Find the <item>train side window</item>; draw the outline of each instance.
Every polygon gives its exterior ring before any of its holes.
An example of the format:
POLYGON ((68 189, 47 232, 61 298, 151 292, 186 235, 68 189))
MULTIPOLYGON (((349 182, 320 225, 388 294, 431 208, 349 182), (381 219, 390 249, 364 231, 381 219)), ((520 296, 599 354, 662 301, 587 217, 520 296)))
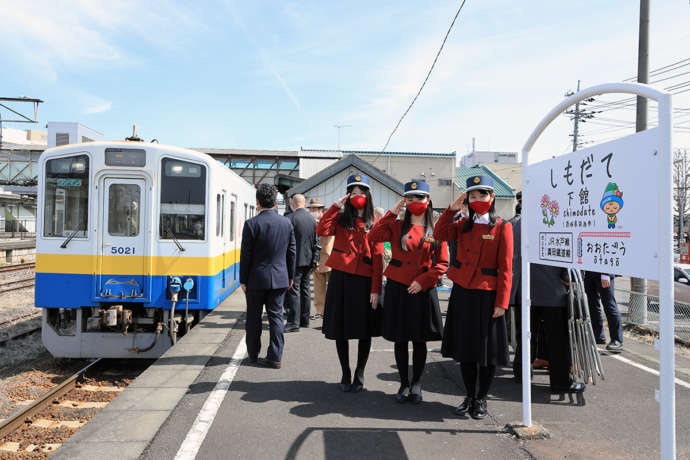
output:
POLYGON ((246 202, 244 205, 244 219, 245 221, 248 220, 248 205, 246 202))
POLYGON ((221 197, 221 208, 220 206, 221 212, 221 235, 223 238, 225 234, 224 230, 225 226, 225 194, 222 194, 221 197))
POLYGON ((235 201, 231 201, 230 204, 230 241, 234 241, 235 229, 235 201))
POLYGON ((221 209, 221 195, 217 193, 216 208, 216 236, 220 236, 221 234, 221 227, 222 223, 221 214, 222 213, 221 209))
POLYGON ((110 184, 109 190, 108 231, 111 236, 118 236, 133 237, 139 234, 141 190, 139 186, 135 184, 110 184))
POLYGON ((161 168, 161 178, 160 217, 159 235, 161 239, 205 240, 206 197, 206 169, 204 165, 168 158, 163 158, 161 168))
POLYGON ((86 238, 88 225, 89 166, 89 158, 85 154, 62 158, 54 159, 46 161, 44 212, 44 237, 65 237, 74 234, 74 238, 86 238))

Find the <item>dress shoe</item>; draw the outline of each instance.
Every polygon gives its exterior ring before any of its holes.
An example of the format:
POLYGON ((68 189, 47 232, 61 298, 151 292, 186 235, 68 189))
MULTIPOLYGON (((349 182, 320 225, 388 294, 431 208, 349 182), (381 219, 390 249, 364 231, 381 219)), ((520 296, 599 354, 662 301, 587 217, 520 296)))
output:
POLYGON ((396 401, 399 403, 403 403, 407 401, 410 395, 410 391, 409 386, 402 384, 396 395, 396 401))
POLYGON ((257 363, 258 361, 258 357, 254 357, 251 356, 247 357, 247 362, 252 363, 257 363))
POLYGON ((409 401, 414 404, 418 404, 422 402, 422 394, 421 387, 420 383, 413 383, 411 389, 410 388, 409 401))
POLYGON ((309 324, 307 323, 304 323, 300 324, 300 327, 303 328, 308 328, 309 326, 309 324))
POLYGON ((619 353, 623 351, 623 345, 620 341, 616 340, 612 340, 606 347, 607 350, 613 352, 619 353))
POLYGON ((300 328, 297 326, 289 326, 284 329, 284 333, 299 332, 300 328))
POLYGON ((468 396, 463 401, 456 409, 455 412, 458 415, 465 415, 465 414, 472 409, 474 399, 473 398, 468 396))
POLYGON ((341 391, 345 392, 349 392, 351 387, 351 373, 350 375, 349 371, 347 375, 343 375, 339 384, 339 387, 341 391))
POLYGON ((485 399, 475 399, 470 414, 473 419, 480 420, 484 419, 488 415, 487 408, 487 404, 485 399))
POLYGON ((606 343, 605 339, 603 338, 599 338, 601 339, 596 339, 596 344, 599 345, 605 345, 606 343))
POLYGON ((363 378, 356 376, 355 376, 354 380, 351 386, 350 387, 350 392, 354 393, 358 393, 363 391, 364 389, 364 383, 363 378))
POLYGON ((281 367, 281 362, 277 361, 272 361, 262 358, 258 361, 262 366, 275 369, 280 369, 281 367))
POLYGON ((551 391, 555 393, 581 393, 585 391, 586 385, 581 382, 574 382, 567 386, 559 386, 551 387, 551 391))

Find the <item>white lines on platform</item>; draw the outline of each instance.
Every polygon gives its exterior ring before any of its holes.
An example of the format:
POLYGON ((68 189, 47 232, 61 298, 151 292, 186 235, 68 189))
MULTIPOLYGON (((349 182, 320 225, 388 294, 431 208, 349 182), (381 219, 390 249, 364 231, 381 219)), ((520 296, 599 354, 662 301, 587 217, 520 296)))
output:
POLYGON ((212 391, 206 400, 176 455, 175 460, 194 460, 211 426, 218 411, 247 351, 246 346, 245 336, 243 335, 236 349, 230 362, 212 391))
MULTIPOLYGON (((620 361, 647 372, 657 376, 661 374, 656 370, 635 362, 622 356, 618 355, 609 355, 609 357, 620 361)), ((690 390, 690 383, 684 381, 678 378, 675 378, 675 383, 690 390)))

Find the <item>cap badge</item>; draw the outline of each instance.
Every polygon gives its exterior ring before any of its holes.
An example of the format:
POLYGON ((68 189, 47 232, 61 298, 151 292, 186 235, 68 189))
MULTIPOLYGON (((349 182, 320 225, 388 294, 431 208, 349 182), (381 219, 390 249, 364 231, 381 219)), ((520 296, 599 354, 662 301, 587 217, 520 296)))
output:
POLYGON ((476 184, 480 183, 481 180, 480 177, 476 176, 478 177, 474 177, 473 182, 476 184))
POLYGON ((355 181, 360 182, 361 182, 362 179, 361 176, 357 175, 356 177, 355 175, 355 181))
POLYGON ((410 186, 410 187, 412 190, 416 190, 418 186, 417 187, 417 183, 413 182, 410 186))

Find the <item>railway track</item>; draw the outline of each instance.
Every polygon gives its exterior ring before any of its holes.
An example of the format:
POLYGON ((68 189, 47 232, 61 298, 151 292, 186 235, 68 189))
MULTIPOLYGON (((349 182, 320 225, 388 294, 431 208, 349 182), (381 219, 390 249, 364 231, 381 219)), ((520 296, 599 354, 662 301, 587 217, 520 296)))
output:
POLYGON ((4 285, 0 289, 0 294, 11 291, 33 287, 35 284, 35 277, 31 276, 33 277, 28 278, 24 278, 16 280, 5 281, 4 285))
POLYGON ((55 451, 73 434, 121 392, 148 365, 140 361, 134 364, 125 360, 110 360, 102 358, 89 363, 62 382, 49 390, 35 400, 23 400, 19 398, 14 404, 25 407, 0 423, 0 458, 10 455, 14 458, 44 458, 55 451))
POLYGON ((35 269, 35 262, 30 262, 32 263, 26 263, 9 265, 5 266, 0 266, 0 273, 3 273, 16 271, 28 269, 35 269))

